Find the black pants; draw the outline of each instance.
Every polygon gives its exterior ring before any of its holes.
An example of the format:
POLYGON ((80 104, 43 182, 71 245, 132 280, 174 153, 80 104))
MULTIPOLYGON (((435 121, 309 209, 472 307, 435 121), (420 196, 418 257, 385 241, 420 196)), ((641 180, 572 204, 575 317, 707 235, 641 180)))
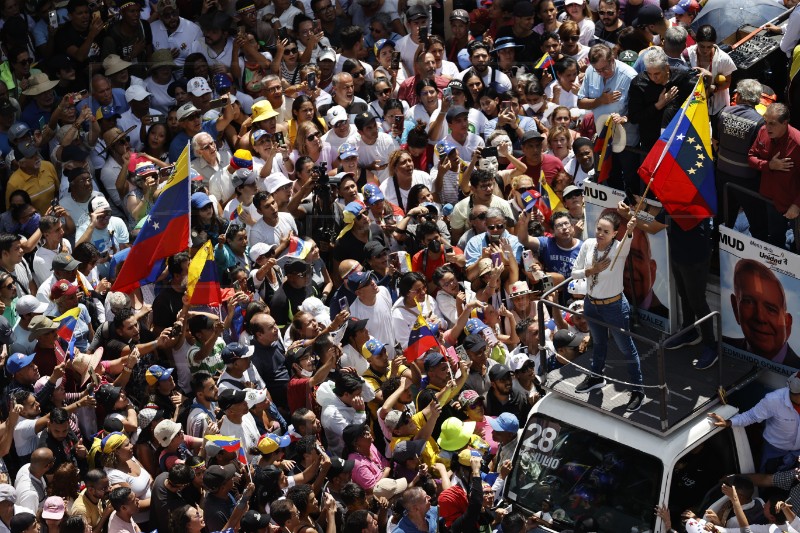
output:
MULTIPOLYGON (((680 301, 682 316, 681 329, 689 326, 696 320, 709 314, 710 310, 706 298, 707 275, 709 271, 710 261, 707 257, 704 261, 694 264, 686 264, 671 260, 672 271, 676 284, 677 291, 680 301)), ((707 320, 701 323, 700 328, 704 345, 715 348, 715 339, 712 320, 707 320)))
POLYGON ((734 184, 757 193, 760 183, 760 178, 750 179, 736 177, 717 171, 717 185, 719 204, 717 221, 724 223, 729 229, 734 227, 740 208, 744 210, 749 223, 752 236, 763 241, 767 240, 768 232, 764 210, 766 204, 761 200, 749 195, 734 188, 728 188, 728 201, 727 212, 724 212, 725 188, 726 183, 734 184))

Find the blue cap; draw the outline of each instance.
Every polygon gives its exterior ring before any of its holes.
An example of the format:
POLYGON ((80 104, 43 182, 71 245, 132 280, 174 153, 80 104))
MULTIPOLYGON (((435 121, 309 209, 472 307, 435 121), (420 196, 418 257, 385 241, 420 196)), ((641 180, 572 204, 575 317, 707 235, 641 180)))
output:
POLYGON ((382 192, 378 186, 371 183, 369 183, 363 186, 362 192, 364 197, 365 202, 369 207, 380 201, 385 200, 385 198, 382 192))
POLYGON ((263 137, 270 134, 268 132, 262 129, 258 129, 254 131, 253 130, 252 135, 253 141, 256 142, 262 138, 263 137))
POLYGON ((249 353, 248 348, 238 343, 228 343, 222 350, 220 354, 223 363, 228 364, 238 359, 247 358, 249 353))
POLYGON ((376 57, 383 48, 389 47, 396 48, 396 43, 390 39, 380 39, 375 43, 374 48, 374 52, 376 57))
POLYGON ((357 157, 358 153, 356 147, 352 144, 348 143, 344 143, 339 147, 338 151, 340 159, 346 159, 352 157, 357 157))
POLYGON ((35 356, 35 354, 14 353, 6 360, 6 369, 9 374, 15 374, 32 363, 35 356))
POLYGON ((438 156, 442 158, 449 154, 457 148, 446 140, 442 140, 436 144, 435 148, 438 156))
POLYGON ((487 328, 486 324, 481 320, 477 318, 472 318, 467 321, 465 328, 466 335, 476 334, 480 333, 483 329, 487 328))
POLYGON ((197 209, 201 209, 206 206, 212 203, 212 201, 209 196, 205 193, 201 192, 194 192, 191 197, 191 204, 192 208, 197 209))
POLYGON ((112 104, 100 107, 99 107, 95 113, 95 119, 108 119, 121 116, 116 106, 112 104))
POLYGON ((372 336, 363 346, 361 351, 363 356, 367 359, 373 356, 378 356, 387 345, 381 342, 372 336))
POLYGON ((232 86, 232 82, 230 78, 225 74, 219 73, 214 76, 212 80, 214 88, 218 92, 221 90, 227 89, 232 86))
POLYGON ((359 215, 361 212, 365 210, 365 206, 361 203, 357 201, 349 202, 343 211, 348 212, 355 216, 359 215))
POLYGON ((433 367, 434 367, 446 360, 440 352, 433 350, 427 353, 424 359, 424 367, 426 371, 433 367))
POLYGON ((448 216, 453 213, 454 207, 451 203, 447 203, 442 206, 442 215, 444 216, 448 216))
POLYGON ((347 276, 346 281, 347 288, 352 292, 355 293, 355 291, 369 284, 372 280, 372 271, 362 271, 360 272, 354 272, 347 276))
POLYGON ((174 370, 173 368, 167 368, 157 365, 153 365, 148 368, 145 375, 147 383, 154 386, 157 382, 166 381, 170 378, 174 370))
POLYGON ((520 427, 518 418, 512 413, 505 412, 494 418, 490 417, 487 417, 489 424, 492 428, 495 431, 516 433, 520 427))

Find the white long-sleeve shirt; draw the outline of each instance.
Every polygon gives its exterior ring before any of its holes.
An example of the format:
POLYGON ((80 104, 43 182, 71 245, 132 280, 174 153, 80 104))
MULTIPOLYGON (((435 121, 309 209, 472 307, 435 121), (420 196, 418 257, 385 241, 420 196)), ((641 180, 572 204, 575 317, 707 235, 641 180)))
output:
POLYGON ((328 448, 331 453, 336 456, 341 457, 344 447, 344 443, 342 437, 343 431, 349 424, 363 424, 366 420, 366 411, 357 412, 354 408, 347 405, 338 398, 334 398, 332 402, 323 409, 322 414, 321 423, 328 441, 328 448))
MULTIPOLYGON (((612 271, 610 266, 598 274, 596 283, 592 284, 591 279, 587 279, 587 296, 596 299, 605 299, 619 295, 623 290, 623 272, 626 258, 630 250, 632 238, 626 238, 624 244, 615 239, 607 256, 612 262, 617 253, 617 249, 622 245, 622 249, 612 271)), ((598 241, 594 238, 590 238, 583 243, 572 271, 572 277, 578 279, 594 277, 586 275, 586 270, 594 265, 594 254, 598 241)), ((597 257, 604 257, 602 251, 597 257)))
POLYGON ((745 412, 734 415, 730 420, 733 427, 743 427, 766 420, 763 436, 767 442, 779 449, 789 451, 800 450, 800 417, 790 401, 788 386, 769 393, 751 409, 745 412))

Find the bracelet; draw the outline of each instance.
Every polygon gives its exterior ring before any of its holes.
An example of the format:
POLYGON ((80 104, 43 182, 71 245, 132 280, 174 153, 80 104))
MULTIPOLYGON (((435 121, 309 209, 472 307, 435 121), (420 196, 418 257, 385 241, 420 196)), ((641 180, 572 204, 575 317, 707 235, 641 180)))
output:
POLYGON ((127 366, 124 366, 123 368, 123 372, 127 371, 128 372, 132 372, 133 370, 134 369, 127 366))

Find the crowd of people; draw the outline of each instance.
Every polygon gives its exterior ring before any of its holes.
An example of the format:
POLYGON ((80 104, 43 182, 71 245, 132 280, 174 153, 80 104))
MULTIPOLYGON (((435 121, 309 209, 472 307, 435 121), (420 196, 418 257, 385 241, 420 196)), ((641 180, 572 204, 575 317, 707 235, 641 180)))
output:
MULTIPOLYGON (((528 531, 553 519, 545 510, 529 518, 500 504, 521 426, 543 393, 537 376, 591 351, 591 372, 576 388, 578 395, 602 388, 609 333, 596 319, 626 329, 636 298, 623 289, 622 268, 609 268, 615 255, 627 260, 633 231, 668 231, 683 326, 709 313, 705 295, 714 219, 683 231, 664 211, 646 221, 631 214, 643 191, 638 167, 703 76, 715 145, 718 191, 729 181, 768 199, 733 193, 730 209, 715 220, 781 247, 798 247, 800 138, 777 88, 746 78, 731 86, 736 68, 712 25, 691 25, 704 6, 695 0, 485 0, 456 0, 452 8, 414 0, 66 0, 3 0, 0 4, 0 185, 0 334, 4 369, 0 384, 0 533, 246 532, 325 533, 528 531), (125 260, 185 150, 189 155, 191 244, 127 292, 112 290, 125 260), (608 185, 626 192, 617 211, 586 221, 583 185, 600 177, 594 138, 607 122, 616 130, 608 185), (191 259, 211 243, 222 304, 193 303, 187 291, 191 259), (571 277, 573 281, 550 298, 570 310, 539 317, 536 303, 548 289, 571 277), (539 358, 541 323, 548 357, 539 358)), ((627 410, 634 413, 646 399, 636 345, 615 330, 612 336, 627 359, 632 388, 627 410)), ((730 478, 725 485, 737 517, 750 508, 753 483, 790 489, 790 479, 730 478)), ((698 371, 716 364, 715 331, 708 325, 671 340, 670 349, 703 342, 698 371)), ((800 15, 767 30, 785 34, 781 48, 790 56, 800 33, 800 15)), ((763 457, 774 461, 798 446, 781 438, 763 457)), ((732 420, 741 426, 769 418, 751 413, 732 420)), ((792 523, 791 505, 778 505, 792 523)))

